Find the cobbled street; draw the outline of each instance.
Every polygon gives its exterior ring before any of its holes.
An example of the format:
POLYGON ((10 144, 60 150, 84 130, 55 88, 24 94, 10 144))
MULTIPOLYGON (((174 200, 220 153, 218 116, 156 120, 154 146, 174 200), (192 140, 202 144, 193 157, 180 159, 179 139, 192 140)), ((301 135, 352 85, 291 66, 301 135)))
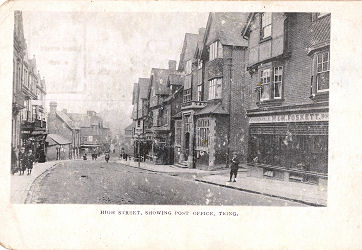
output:
POLYGON ((29 192, 26 203, 71 204, 145 204, 160 205, 164 204, 175 205, 254 205, 291 206, 301 206, 302 204, 261 195, 226 188, 199 182, 193 181, 193 175, 189 173, 159 173, 128 166, 112 161, 107 164, 103 159, 100 158, 94 161, 90 160, 84 161, 78 160, 65 162, 47 171, 34 181, 29 192))

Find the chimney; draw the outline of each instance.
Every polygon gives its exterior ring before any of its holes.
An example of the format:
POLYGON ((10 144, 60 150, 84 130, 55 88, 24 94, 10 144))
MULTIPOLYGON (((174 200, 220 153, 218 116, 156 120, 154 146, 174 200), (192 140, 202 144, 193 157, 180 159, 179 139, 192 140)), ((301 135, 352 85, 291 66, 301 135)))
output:
POLYGON ((57 102, 50 102, 50 114, 55 114, 57 109, 57 102))
POLYGON ((170 60, 168 61, 169 69, 170 70, 176 71, 176 61, 174 60, 170 60))

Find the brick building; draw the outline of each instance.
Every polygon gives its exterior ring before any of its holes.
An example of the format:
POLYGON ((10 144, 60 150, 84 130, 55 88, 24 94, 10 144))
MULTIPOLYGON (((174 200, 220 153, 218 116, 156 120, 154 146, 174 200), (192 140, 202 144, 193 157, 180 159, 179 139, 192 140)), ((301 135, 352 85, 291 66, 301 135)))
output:
POLYGON ((260 168, 254 168, 259 173, 253 173, 256 175, 289 180, 297 180, 315 182, 322 176, 328 172, 327 162, 328 158, 328 109, 329 69, 330 14, 320 13, 249 13, 248 22, 242 34, 248 41, 248 71, 245 89, 248 97, 245 101, 248 107, 247 114, 250 123, 248 161, 258 162, 260 168))
POLYGON ((169 155, 173 149, 171 148, 172 144, 169 139, 171 134, 170 127, 162 123, 166 121, 161 117, 169 117, 168 113, 170 112, 164 104, 165 100, 170 96, 171 92, 170 86, 167 85, 168 79, 170 74, 177 74, 176 67, 176 61, 170 60, 168 69, 164 69, 152 68, 151 72, 149 89, 148 93, 149 97, 148 112, 148 116, 146 120, 146 125, 145 130, 147 139, 151 141, 152 143, 150 150, 147 155, 147 158, 156 164, 166 164, 170 162, 169 155))
POLYGON ((132 118, 134 122, 135 129, 133 137, 134 148, 133 152, 134 156, 139 154, 142 158, 143 161, 151 150, 152 146, 152 142, 149 135, 148 137, 146 134, 147 120, 149 100, 148 101, 149 96, 150 78, 139 78, 138 83, 134 83, 133 98, 133 109, 132 118))
POLYGON ((185 79, 182 107, 181 138, 181 156, 180 161, 185 160, 188 167, 205 168, 210 169, 224 167, 228 164, 228 156, 231 151, 236 151, 242 156, 246 154, 245 138, 247 133, 247 120, 243 113, 242 86, 244 82, 245 60, 247 41, 240 35, 243 28, 246 24, 247 14, 239 13, 210 13, 205 30, 200 29, 192 57, 185 64, 191 64, 191 79, 190 94, 185 91, 187 83, 185 79), (189 94, 190 97, 184 96, 189 94))
POLYGON ((12 132, 12 147, 17 150, 22 146, 33 151, 38 161, 42 162, 45 161, 45 150, 46 126, 44 104, 44 100, 46 93, 45 79, 41 79, 40 73, 37 69, 35 56, 30 59, 28 58, 27 49, 27 45, 24 36, 22 15, 22 11, 14 11, 14 42, 13 65, 13 99, 12 132))
MULTIPOLYGON (((52 143, 53 147, 57 147, 54 145, 58 145, 57 150, 61 150, 59 145, 63 145, 62 142, 70 142, 69 147, 68 154, 66 158, 69 159, 79 158, 80 156, 81 145, 80 134, 80 129, 72 119, 68 116, 67 110, 63 109, 62 111, 57 111, 57 102, 50 102, 50 109, 47 120, 48 128, 48 133, 54 135, 54 137, 52 140, 48 140, 48 142, 52 143), (59 140, 60 144, 56 144, 59 140), (60 138, 58 141, 56 138, 60 138)), ((48 151, 50 146, 48 143, 47 156, 54 159, 53 153, 48 151)))
POLYGON ((109 150, 111 140, 110 135, 110 130, 104 123, 102 118, 94 111, 87 111, 87 114, 71 113, 66 113, 71 119, 76 127, 79 127, 80 131, 80 144, 81 154, 87 152, 91 153, 92 152, 102 153, 109 150))

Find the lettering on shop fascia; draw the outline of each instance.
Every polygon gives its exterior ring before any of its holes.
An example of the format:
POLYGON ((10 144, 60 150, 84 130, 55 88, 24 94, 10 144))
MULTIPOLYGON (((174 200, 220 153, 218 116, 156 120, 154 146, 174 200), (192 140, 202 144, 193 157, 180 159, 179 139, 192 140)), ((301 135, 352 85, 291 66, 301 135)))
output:
POLYGON ((294 114, 278 115, 266 116, 254 117, 250 117, 249 123, 264 123, 285 122, 305 122, 324 121, 328 121, 329 117, 329 113, 307 113, 303 114, 294 114))

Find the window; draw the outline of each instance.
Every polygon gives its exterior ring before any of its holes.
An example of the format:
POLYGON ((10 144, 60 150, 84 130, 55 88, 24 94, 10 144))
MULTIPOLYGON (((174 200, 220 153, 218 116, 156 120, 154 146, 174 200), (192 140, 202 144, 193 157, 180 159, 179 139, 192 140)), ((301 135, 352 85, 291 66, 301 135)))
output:
POLYGON ((32 106, 32 121, 36 120, 37 118, 37 113, 36 106, 32 106))
POLYGON ((88 136, 88 141, 91 142, 93 141, 93 136, 88 136))
POLYGON ((141 121, 139 119, 137 122, 137 127, 139 128, 141 125, 141 121))
POLYGON ((270 73, 271 70, 269 69, 265 69, 260 71, 260 78, 259 87, 260 85, 259 97, 260 101, 267 100, 271 99, 270 98, 270 84, 271 80, 270 73))
POLYGON ((209 59, 210 61, 215 59, 216 58, 221 58, 222 56, 222 45, 219 41, 215 41, 217 42, 212 43, 209 48, 209 59))
POLYGON ((191 74, 192 68, 192 61, 190 60, 189 59, 186 63, 185 73, 187 74, 191 74))
POLYGON ((282 95, 282 85, 283 67, 281 66, 277 67, 275 67, 274 70, 273 88, 273 98, 276 99, 280 99, 282 95))
POLYGON ((267 38, 271 36, 271 31, 272 17, 272 13, 268 12, 265 12, 261 14, 261 39, 263 39, 267 38))
POLYGON ((196 141, 198 147, 206 147, 208 146, 209 138, 209 119, 199 119, 197 122, 196 141))
POLYGON ((202 101, 202 85, 198 85, 197 88, 197 99, 198 101, 202 101))
POLYGON ((190 101, 191 101, 191 89, 187 89, 183 91, 183 102, 186 103, 190 101))
POLYGON ((317 59, 317 71, 316 76, 317 88, 317 92, 319 92, 328 91, 329 87, 329 52, 327 51, 323 52, 316 55, 317 59))
POLYGON ((209 81, 209 100, 215 99, 219 99, 221 98, 222 90, 222 78, 215 78, 209 81))
POLYGON ((191 131, 191 127, 192 119, 190 115, 185 115, 184 118, 184 132, 187 133, 185 132, 189 132, 191 131))

